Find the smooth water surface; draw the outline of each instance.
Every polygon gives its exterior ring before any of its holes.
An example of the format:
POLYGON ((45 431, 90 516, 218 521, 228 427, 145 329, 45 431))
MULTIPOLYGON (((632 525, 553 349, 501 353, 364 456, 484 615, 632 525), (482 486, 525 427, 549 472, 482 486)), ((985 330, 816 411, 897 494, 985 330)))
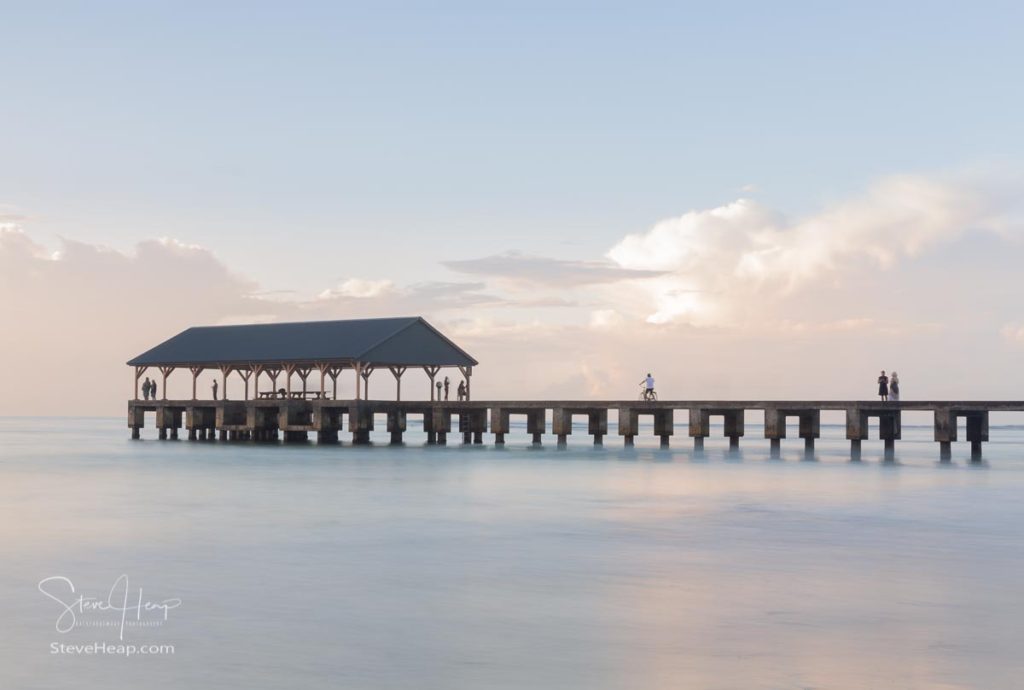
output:
MULTIPOLYGON (((729 455, 721 438, 710 439, 705 454, 694 456, 682 426, 669 452, 643 445, 628 451, 614 435, 601 450, 578 428, 567 450, 529 448, 521 432, 505 447, 333 447, 171 442, 129 440, 122 419, 0 419, 0 593, 6 612, 0 634, 0 688, 246 688, 459 689, 592 688, 1016 688, 1024 675, 1020 642, 1024 637, 1024 429, 993 425, 984 466, 970 466, 959 443, 951 466, 939 466, 930 427, 905 425, 895 464, 880 463, 880 442, 866 442, 861 463, 850 463, 842 427, 825 426, 814 460, 804 461, 800 439, 786 440, 782 460, 768 459, 768 443, 750 428, 739 455, 729 455), (173 655, 52 654, 52 645, 119 640, 119 627, 84 627, 58 634, 59 603, 38 591, 43 577, 66 576, 79 593, 104 597, 122 573, 146 601, 182 600, 163 625, 125 627, 124 644, 174 644, 173 655)), ((78 615, 82 623, 110 618, 109 611, 78 615)))

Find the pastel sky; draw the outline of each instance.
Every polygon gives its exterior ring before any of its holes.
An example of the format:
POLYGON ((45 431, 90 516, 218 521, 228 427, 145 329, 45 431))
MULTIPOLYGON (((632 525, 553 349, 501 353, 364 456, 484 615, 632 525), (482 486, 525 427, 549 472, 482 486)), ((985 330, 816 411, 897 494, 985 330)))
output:
MULTIPOLYGON (((126 359, 192 324, 422 314, 482 361, 474 377, 475 397, 629 397, 649 369, 665 397, 870 397, 878 369, 899 369, 906 397, 1024 398, 1024 276, 1024 93, 1022 89, 1024 5, 1014 2, 520 3, 170 3, 2 3, 0 40, 0 360, 6 364, 0 414, 118 414, 131 390, 126 359)), ((425 376, 402 389, 427 395, 425 376)), ((382 378, 373 391, 388 395, 394 384, 382 378)))

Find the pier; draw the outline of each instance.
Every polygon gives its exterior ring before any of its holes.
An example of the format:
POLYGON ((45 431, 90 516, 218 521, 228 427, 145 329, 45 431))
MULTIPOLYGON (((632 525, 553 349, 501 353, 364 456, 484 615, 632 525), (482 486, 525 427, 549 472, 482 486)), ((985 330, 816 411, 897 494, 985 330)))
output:
POLYGON ((421 317, 197 327, 188 329, 127 362, 134 370, 134 397, 128 402, 128 424, 133 439, 141 438, 147 413, 153 413, 158 439, 178 439, 182 428, 190 441, 311 442, 338 444, 346 428, 354 445, 368 444, 378 418, 385 422, 391 444, 404 444, 410 420, 420 423, 426 444, 447 445, 452 432, 460 435, 463 444, 482 444, 488 432, 496 446, 504 445, 513 418, 523 419, 532 444, 541 446, 549 435, 558 447, 566 447, 576 419, 585 420, 594 445, 601 446, 609 434, 609 417, 616 419, 616 433, 628 448, 641 432, 640 419, 648 418, 661 447, 670 449, 677 421, 684 420, 695 451, 702 450, 713 420, 720 420, 731 450, 737 450, 746 432, 747 412, 763 414, 763 438, 769 442, 771 455, 779 458, 789 419, 796 419, 805 453, 812 454, 820 433, 822 412, 844 412, 851 459, 858 460, 872 427, 890 460, 901 437, 903 412, 931 412, 941 462, 952 461, 952 444, 958 441, 958 422, 963 418, 972 461, 981 462, 984 443, 989 440, 989 415, 994 412, 1024 412, 1024 401, 689 401, 591 400, 547 401, 472 401, 470 380, 476 360, 421 317), (376 371, 388 371, 395 379, 396 400, 370 399, 371 375, 376 371), (409 371, 422 370, 428 394, 424 400, 402 400, 402 377, 409 371), (168 398, 168 379, 179 369, 191 374, 191 399, 168 398), (199 376, 212 372, 211 399, 199 398, 199 376), (438 378, 446 367, 458 371, 456 400, 450 400, 449 377, 438 378), (231 378, 242 380, 242 399, 228 400, 228 383, 231 378), (160 372, 160 382, 146 380, 141 400, 139 380, 151 369, 160 372), (345 394, 343 374, 351 374, 351 394, 345 394), (260 382, 270 383, 261 393, 260 382))
POLYGON ((566 447, 574 419, 587 420, 587 433, 599 447, 609 433, 609 414, 617 416, 616 431, 624 446, 632 446, 640 431, 639 419, 649 417, 653 422, 652 429, 662 448, 670 448, 676 419, 688 419, 688 434, 695 450, 702 450, 714 417, 723 419, 723 433, 732 449, 738 449, 746 430, 746 412, 763 412, 763 439, 769 442, 772 456, 779 456, 783 439, 787 437, 786 421, 795 417, 805 452, 813 452, 815 440, 819 438, 822 411, 844 411, 851 459, 860 459, 862 443, 869 440, 869 419, 878 418, 877 435, 887 458, 894 457, 896 443, 901 437, 902 412, 931 412, 934 419, 934 437, 942 462, 951 461, 953 443, 958 441, 958 419, 964 418, 972 462, 981 462, 983 443, 989 441, 989 415, 993 412, 1024 412, 1024 401, 924 401, 878 402, 856 401, 460 401, 414 401, 263 399, 237 401, 133 400, 128 403, 128 424, 133 438, 140 438, 147 412, 155 413, 155 426, 159 439, 177 439, 182 428, 190 440, 311 442, 337 445, 346 429, 353 445, 368 444, 377 420, 385 421, 391 444, 400 445, 406 442, 410 419, 421 424, 420 443, 447 445, 452 432, 460 434, 462 444, 483 444, 487 433, 495 445, 504 445, 512 417, 524 419, 532 444, 542 445, 546 437, 558 447, 566 447))

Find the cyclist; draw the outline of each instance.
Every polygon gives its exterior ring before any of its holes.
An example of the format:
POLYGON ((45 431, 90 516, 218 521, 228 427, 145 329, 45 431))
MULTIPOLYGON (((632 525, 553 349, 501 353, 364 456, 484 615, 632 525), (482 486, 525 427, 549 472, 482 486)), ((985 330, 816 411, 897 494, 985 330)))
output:
POLYGON ((643 392, 644 400, 649 401, 656 399, 655 388, 655 382, 650 372, 648 372, 645 379, 639 383, 640 385, 645 387, 643 392))

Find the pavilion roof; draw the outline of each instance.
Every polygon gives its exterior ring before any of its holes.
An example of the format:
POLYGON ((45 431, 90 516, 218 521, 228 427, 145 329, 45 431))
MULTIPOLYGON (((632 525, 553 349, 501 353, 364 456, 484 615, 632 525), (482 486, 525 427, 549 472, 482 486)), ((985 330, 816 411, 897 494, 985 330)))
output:
POLYGON ((359 362, 372 365, 417 366, 472 366, 478 364, 476 360, 420 317, 406 317, 194 327, 189 328, 127 362, 130 366, 168 366, 294 363, 334 363, 359 362))

